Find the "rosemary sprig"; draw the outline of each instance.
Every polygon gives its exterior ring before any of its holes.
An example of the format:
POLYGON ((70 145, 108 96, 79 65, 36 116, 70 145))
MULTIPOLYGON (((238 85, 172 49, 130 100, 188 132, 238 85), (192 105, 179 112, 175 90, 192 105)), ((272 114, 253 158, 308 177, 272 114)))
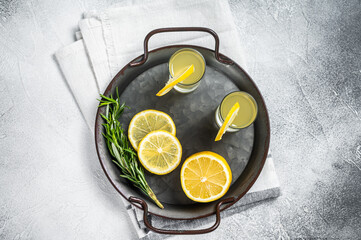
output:
POLYGON ((122 173, 120 176, 129 180, 130 181, 145 194, 151 198, 160 208, 164 208, 162 204, 158 200, 145 179, 143 167, 138 164, 138 158, 137 154, 132 147, 119 121, 118 120, 125 108, 129 108, 123 102, 122 105, 119 98, 118 89, 116 89, 117 97, 115 100, 112 96, 108 97, 101 95, 102 99, 98 99, 100 103, 99 107, 107 106, 105 114, 100 114, 105 121, 104 125, 105 132, 102 133, 106 140, 107 146, 110 154, 116 159, 112 161, 120 168, 122 173))

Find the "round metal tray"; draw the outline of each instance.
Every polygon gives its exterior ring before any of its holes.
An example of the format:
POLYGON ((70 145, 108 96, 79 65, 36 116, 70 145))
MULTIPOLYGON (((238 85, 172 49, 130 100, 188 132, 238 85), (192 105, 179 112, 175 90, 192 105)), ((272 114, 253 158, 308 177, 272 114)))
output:
POLYGON ((263 98, 255 84, 245 71, 230 59, 218 53, 219 42, 218 37, 212 30, 203 28, 170 28, 153 30, 145 39, 145 54, 137 58, 127 65, 116 75, 107 88, 104 95, 116 94, 114 89, 118 88, 121 100, 132 108, 125 111, 120 121, 126 130, 131 119, 136 113, 146 109, 156 109, 167 113, 173 118, 177 129, 177 136, 183 147, 182 161, 178 168, 169 174, 160 176, 146 172, 146 179, 158 198, 164 205, 164 209, 159 208, 126 180, 120 177, 120 172, 116 165, 112 163, 105 141, 101 134, 103 130, 100 113, 104 113, 104 108, 99 108, 96 118, 95 133, 96 147, 101 164, 108 178, 117 191, 125 198, 138 207, 143 208, 145 217, 148 212, 162 217, 176 219, 194 219, 204 217, 216 213, 217 217, 216 224, 209 229, 186 231, 156 229, 145 218, 145 222, 150 229, 157 232, 171 234, 194 233, 202 233, 214 230, 219 224, 220 219, 219 212, 227 208, 236 202, 249 190, 262 170, 268 151, 270 136, 270 130, 268 114, 263 98), (187 157, 194 153, 207 150, 215 152, 223 156, 231 167, 233 179, 230 189, 222 199, 209 203, 196 203, 188 199, 181 189, 180 178, 181 165, 187 157), (199 86, 194 92, 187 94, 178 93, 174 90, 162 97, 157 97, 156 93, 163 87, 169 76, 167 64, 171 55, 178 50, 185 47, 195 49, 203 55, 206 61, 207 68, 199 86), (233 91, 241 90, 250 93, 256 101, 258 106, 258 115, 254 124, 236 133, 227 133, 220 142, 214 142, 217 131, 214 120, 215 111, 224 96, 233 91), (215 51, 205 48, 189 45, 179 45, 162 47, 148 52, 148 40, 155 33, 169 31, 204 31, 214 35, 216 42, 215 51))

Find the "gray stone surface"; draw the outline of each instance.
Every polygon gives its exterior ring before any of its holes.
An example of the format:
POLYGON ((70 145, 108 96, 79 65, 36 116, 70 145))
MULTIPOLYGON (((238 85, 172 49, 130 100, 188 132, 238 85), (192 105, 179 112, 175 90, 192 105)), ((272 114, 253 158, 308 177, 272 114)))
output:
MULTIPOLYGON (((265 98, 269 111, 272 129, 271 148, 282 187, 282 197, 255 205, 240 214, 227 218, 215 232, 205 235, 183 237, 177 236, 173 239, 244 239, 331 238, 356 239, 361 237, 361 85, 361 5, 360 1, 238 1, 231 0, 230 4, 245 52, 246 69, 258 85, 265 98)), ((56 0, 12 1, 0 0, 0 166, 0 239, 132 239, 136 238, 121 202, 101 170, 94 151, 93 140, 70 92, 51 55, 58 49, 74 40, 71 32, 84 11, 105 8, 116 2, 93 0, 86 1, 56 0), (76 161, 84 155, 88 156, 88 161, 76 161), (79 146, 79 142, 89 145, 89 149, 79 146)), ((121 1, 128 5, 132 1, 121 1)))

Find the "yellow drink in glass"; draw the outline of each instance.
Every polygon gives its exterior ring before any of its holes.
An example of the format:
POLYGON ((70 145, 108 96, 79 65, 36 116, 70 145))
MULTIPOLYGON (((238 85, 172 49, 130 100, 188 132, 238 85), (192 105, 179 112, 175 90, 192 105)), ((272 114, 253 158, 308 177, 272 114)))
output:
POLYGON ((234 104, 238 102, 240 106, 239 112, 227 130, 227 132, 234 132, 238 131, 243 128, 245 128, 252 124, 256 118, 258 110, 257 104, 253 97, 249 94, 245 92, 241 91, 237 91, 231 93, 224 97, 221 103, 218 107, 215 114, 216 123, 220 128, 224 121, 224 120, 234 104))
POLYGON ((188 48, 184 48, 179 50, 172 55, 169 61, 169 69, 170 77, 173 78, 178 76, 185 72, 192 63, 194 66, 194 72, 188 77, 183 81, 177 84, 174 88, 177 91, 183 93, 188 93, 194 91, 198 86, 204 74, 206 64, 204 59, 202 55, 197 51, 193 49, 188 48))

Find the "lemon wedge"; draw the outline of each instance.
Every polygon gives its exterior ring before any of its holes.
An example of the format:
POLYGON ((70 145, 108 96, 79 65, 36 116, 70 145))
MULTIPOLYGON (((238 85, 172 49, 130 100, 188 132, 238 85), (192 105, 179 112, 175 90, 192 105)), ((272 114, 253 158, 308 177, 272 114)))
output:
POLYGON ((173 135, 177 134, 176 133, 176 128, 174 123, 171 117, 167 114, 163 112, 155 110, 149 109, 151 110, 145 110, 138 113, 134 116, 130 122, 128 130, 128 137, 131 144, 135 150, 138 150, 138 146, 141 140, 149 133, 156 130, 164 130, 169 132, 173 135))
POLYGON ((150 172, 159 175, 163 175, 168 173, 174 170, 179 164, 181 160, 182 152, 182 148, 180 143, 176 137, 170 133, 166 131, 161 130, 157 130, 149 133, 142 139, 139 145, 138 154, 139 159, 142 165, 150 172))
POLYGON ((238 102, 236 102, 232 107, 220 129, 219 130, 215 139, 215 141, 218 141, 222 139, 222 137, 227 130, 230 125, 231 125, 238 113, 240 108, 240 106, 238 102))
POLYGON ((226 160, 221 156, 213 152, 208 151, 204 151, 192 155, 186 159, 182 167, 180 176, 182 188, 187 197, 197 202, 210 202, 221 198, 229 189, 232 179, 232 175, 231 170, 226 160))
POLYGON ((162 96, 169 92, 175 85, 183 81, 193 73, 195 69, 193 64, 192 64, 181 74, 174 78, 170 78, 166 84, 156 95, 157 96, 162 96))

